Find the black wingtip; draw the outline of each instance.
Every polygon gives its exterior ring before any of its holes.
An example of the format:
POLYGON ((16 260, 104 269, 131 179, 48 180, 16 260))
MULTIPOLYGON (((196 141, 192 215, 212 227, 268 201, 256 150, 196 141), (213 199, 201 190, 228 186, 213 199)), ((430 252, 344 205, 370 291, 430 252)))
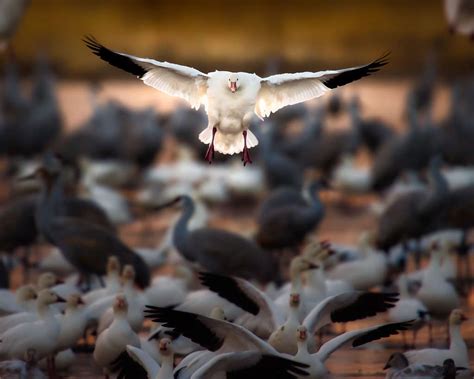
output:
POLYGON ((405 331, 411 328, 416 320, 410 320, 403 322, 393 323, 382 325, 376 329, 366 333, 355 339, 352 344, 352 347, 358 347, 372 341, 388 337, 395 335, 398 335, 400 331, 405 331))
POLYGON ((113 51, 109 49, 100 43, 93 35, 88 34, 83 37, 82 41, 85 43, 86 47, 90 49, 92 53, 111 65, 121 69, 134 75, 140 78, 148 71, 129 56, 119 53, 113 51))
POLYGON ((104 48, 104 46, 100 44, 96 38, 92 35, 90 34, 86 34, 82 39, 82 40, 85 44, 94 54, 99 55, 100 49, 103 48, 104 48))

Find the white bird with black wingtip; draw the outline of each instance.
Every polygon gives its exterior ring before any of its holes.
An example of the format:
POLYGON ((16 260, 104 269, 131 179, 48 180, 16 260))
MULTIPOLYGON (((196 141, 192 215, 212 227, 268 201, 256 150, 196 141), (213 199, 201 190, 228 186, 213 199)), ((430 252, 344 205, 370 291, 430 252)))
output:
POLYGON ((272 75, 264 79, 253 73, 242 72, 216 71, 205 74, 193 68, 177 64, 136 57, 131 55, 115 52, 102 45, 92 37, 87 37, 84 41, 94 54, 110 64, 135 75, 146 84, 169 95, 179 97, 189 102, 193 108, 198 109, 204 105, 208 118, 208 127, 200 133, 199 138, 202 142, 209 145, 205 158, 210 164, 216 151, 225 154, 234 154, 242 152, 243 164, 252 163, 248 150, 259 143, 256 137, 249 129, 250 123, 255 114, 262 119, 286 106, 304 102, 320 96, 330 90, 374 73, 387 63, 386 55, 368 64, 347 69, 272 75))

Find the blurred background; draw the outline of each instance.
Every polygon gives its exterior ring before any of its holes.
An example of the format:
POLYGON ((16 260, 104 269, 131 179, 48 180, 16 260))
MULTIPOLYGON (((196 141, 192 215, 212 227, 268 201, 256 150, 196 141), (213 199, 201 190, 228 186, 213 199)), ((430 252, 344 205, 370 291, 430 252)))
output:
POLYGON ((66 77, 79 76, 123 77, 119 72, 99 63, 86 50, 81 40, 84 35, 92 34, 103 43, 119 51, 126 51, 136 55, 178 62, 196 67, 202 71, 227 68, 231 70, 253 71, 263 75, 273 64, 283 70, 318 70, 327 67, 345 67, 370 60, 386 51, 392 52, 390 69, 384 70, 383 75, 416 75, 430 52, 438 53, 440 73, 448 78, 468 72, 474 62, 474 51, 468 39, 449 35, 442 1, 420 0, 415 2, 408 0, 385 1, 365 0, 356 2, 349 0, 327 1, 242 1, 238 2, 202 0, 198 1, 140 0, 78 1, 44 0, 32 2, 15 37, 18 60, 25 68, 40 51, 46 51, 60 74, 66 77))

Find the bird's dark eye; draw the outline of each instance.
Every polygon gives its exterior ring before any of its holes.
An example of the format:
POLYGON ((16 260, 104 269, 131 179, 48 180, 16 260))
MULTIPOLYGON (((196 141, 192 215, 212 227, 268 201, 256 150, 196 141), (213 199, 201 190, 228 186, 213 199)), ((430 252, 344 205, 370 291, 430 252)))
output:
POLYGON ((240 80, 238 79, 237 77, 236 81, 240 80))

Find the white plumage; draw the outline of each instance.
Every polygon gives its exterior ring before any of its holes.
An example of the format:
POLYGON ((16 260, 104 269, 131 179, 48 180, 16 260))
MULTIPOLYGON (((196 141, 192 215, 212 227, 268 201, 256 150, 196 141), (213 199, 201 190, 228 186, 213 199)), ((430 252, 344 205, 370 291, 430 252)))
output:
POLYGON ((243 72, 216 71, 206 74, 190 67, 138 57, 109 50, 94 39, 90 37, 84 41, 94 54, 110 64, 135 75, 148 85, 169 95, 179 97, 188 102, 194 110, 203 105, 208 116, 208 127, 200 133, 199 138, 202 142, 210 145, 205 158, 211 163, 215 150, 224 154, 233 154, 242 152, 244 165, 251 162, 248 150, 258 144, 258 140, 249 129, 251 119, 255 114, 262 119, 284 107, 306 101, 320 96, 332 89, 352 82, 379 70, 386 62, 386 56, 366 65, 347 69, 315 72, 308 72, 274 75, 262 78, 255 74, 243 72))

